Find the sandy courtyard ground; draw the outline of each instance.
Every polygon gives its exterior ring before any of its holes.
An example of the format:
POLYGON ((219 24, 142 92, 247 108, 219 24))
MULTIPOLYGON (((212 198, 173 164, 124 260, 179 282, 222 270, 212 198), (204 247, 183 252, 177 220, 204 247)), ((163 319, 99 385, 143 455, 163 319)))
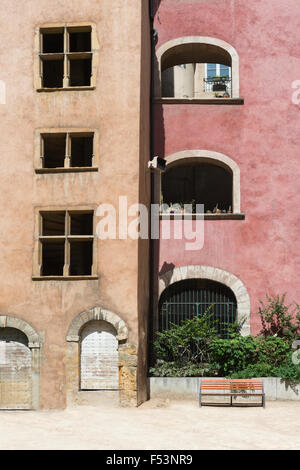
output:
POLYGON ((152 450, 233 449, 300 449, 300 402, 267 402, 267 408, 238 408, 204 407, 199 409, 197 403, 192 401, 174 401, 154 399, 137 408, 126 409, 104 402, 98 406, 86 405, 61 411, 0 411, 0 449, 85 449, 152 450))

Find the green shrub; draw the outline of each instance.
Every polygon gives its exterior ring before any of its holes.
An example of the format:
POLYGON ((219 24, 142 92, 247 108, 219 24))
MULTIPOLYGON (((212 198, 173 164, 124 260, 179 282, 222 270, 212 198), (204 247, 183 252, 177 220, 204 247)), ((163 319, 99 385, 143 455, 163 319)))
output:
POLYGON ((294 306, 285 304, 285 299, 286 293, 281 296, 266 296, 267 301, 265 305, 261 300, 258 315, 259 313, 262 325, 261 335, 264 337, 275 336, 283 338, 290 342, 300 337, 300 307, 297 303, 294 306))
POLYGON ((205 363, 209 362, 209 348, 210 344, 218 335, 217 331, 211 327, 209 320, 210 318, 209 313, 199 318, 187 319, 180 325, 173 324, 171 329, 156 334, 156 339, 154 342, 154 350, 157 358, 167 362, 173 362, 180 363, 184 361, 194 364, 205 363))
POLYGON ((292 363, 291 358, 288 358, 285 363, 278 367, 267 363, 260 363, 252 364, 248 365, 245 369, 238 371, 234 372, 229 376, 232 378, 243 379, 259 377, 278 377, 285 380, 292 382, 299 382, 300 378, 300 365, 296 365, 292 363))
POLYGON ((239 334, 243 322, 237 322, 233 325, 225 324, 218 324, 219 329, 228 335, 229 339, 222 339, 216 329, 211 326, 211 306, 202 317, 185 320, 181 325, 174 325, 168 330, 157 333, 154 343, 154 349, 157 360, 155 366, 150 369, 150 373, 155 376, 175 377, 214 376, 229 376, 234 378, 273 377, 280 377, 287 380, 296 381, 300 380, 300 365, 293 364, 291 358, 292 353, 291 346, 292 341, 300 337, 300 309, 298 304, 291 312, 291 305, 285 305, 285 296, 267 296, 267 303, 260 306, 259 313, 262 323, 262 329, 259 336, 255 337, 249 335, 244 337, 239 334))
POLYGON ((212 370, 211 366, 208 364, 203 364, 205 363, 199 365, 195 364, 190 364, 185 362, 181 363, 175 362, 168 362, 158 359, 154 367, 150 368, 151 375, 158 377, 198 377, 210 375, 216 375, 216 371, 212 370))
POLYGON ((300 364, 293 364, 292 359, 292 351, 287 358, 286 362, 277 368, 277 376, 283 378, 281 379, 287 380, 293 382, 299 382, 300 378, 300 364))
POLYGON ((229 378, 242 379, 264 377, 277 377, 277 371, 276 367, 266 363, 257 363, 255 364, 249 364, 245 369, 231 373, 229 378))
POLYGON ((258 348, 258 356, 257 358, 259 363, 266 363, 272 366, 276 367, 282 365, 286 362, 288 355, 291 350, 290 346, 284 338, 276 337, 268 337, 265 339, 256 339, 256 343, 258 348))
POLYGON ((236 335, 230 339, 223 339, 219 338, 212 341, 210 345, 210 358, 212 363, 217 370, 220 376, 226 376, 231 374, 236 371, 245 369, 250 364, 256 361, 258 356, 258 347, 257 340, 250 335, 245 337, 236 335))

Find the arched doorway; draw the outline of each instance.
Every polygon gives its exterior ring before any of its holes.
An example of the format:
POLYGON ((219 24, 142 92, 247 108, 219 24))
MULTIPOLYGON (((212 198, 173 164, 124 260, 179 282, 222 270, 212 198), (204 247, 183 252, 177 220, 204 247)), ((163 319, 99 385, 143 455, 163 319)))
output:
POLYGON ((172 327, 172 324, 180 325, 184 320, 193 318, 206 316, 210 325, 216 329, 222 337, 228 337, 228 330, 226 325, 234 323, 237 319, 237 302, 233 292, 226 286, 218 282, 204 279, 189 279, 176 282, 165 289, 160 298, 159 307, 159 331, 164 331, 172 327))
POLYGON ((90 382, 81 383, 81 362, 82 342, 84 351, 85 349, 84 341, 86 340, 87 351, 89 349, 88 345, 94 343, 96 346, 95 354, 90 356, 92 361, 98 358, 103 359, 104 355, 99 354, 104 343, 109 345, 110 356, 107 360, 106 365, 110 361, 109 368, 114 371, 111 377, 104 384, 98 381, 99 377, 96 376, 95 385, 99 388, 99 382, 102 390, 108 389, 103 386, 110 386, 113 391, 117 388, 120 401, 124 406, 136 406, 137 400, 137 348, 135 344, 128 342, 128 329, 124 321, 118 315, 99 306, 95 306, 78 314, 71 322, 66 338, 68 343, 67 360, 67 397, 68 403, 73 403, 80 400, 81 391, 88 390, 97 390, 91 382, 89 377, 82 377, 90 382), (116 365, 118 370, 118 375, 116 378, 116 365))
POLYGON ((32 364, 31 351, 28 345, 28 338, 23 332, 15 328, 8 327, 4 328, 0 328, 0 409, 32 409, 32 364))
POLYGON ((100 320, 88 322, 81 331, 80 378, 80 390, 118 390, 119 386, 118 361, 118 340, 116 337, 117 333, 114 327, 105 321, 100 320))

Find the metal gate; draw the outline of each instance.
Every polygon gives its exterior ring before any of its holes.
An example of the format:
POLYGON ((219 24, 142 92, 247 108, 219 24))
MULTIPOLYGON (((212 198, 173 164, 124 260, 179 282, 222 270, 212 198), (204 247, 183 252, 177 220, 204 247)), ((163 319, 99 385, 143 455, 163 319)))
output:
POLYGON ((118 365, 119 360, 118 355, 118 341, 116 337, 116 333, 113 327, 105 321, 91 321, 84 329, 81 336, 81 390, 116 390, 119 388, 118 365))
POLYGON ((180 325, 184 320, 202 316, 207 314, 211 326, 216 328, 222 337, 228 337, 228 332, 225 324, 231 324, 236 321, 237 305, 235 297, 233 293, 227 286, 213 281, 192 279, 181 281, 173 284, 165 290, 162 294, 159 305, 159 331, 164 331, 170 328, 173 324, 180 325))
POLYGON ((28 346, 28 338, 20 331, 13 328, 4 328, 0 330, 0 409, 32 409, 32 379, 31 356, 31 352, 28 346))

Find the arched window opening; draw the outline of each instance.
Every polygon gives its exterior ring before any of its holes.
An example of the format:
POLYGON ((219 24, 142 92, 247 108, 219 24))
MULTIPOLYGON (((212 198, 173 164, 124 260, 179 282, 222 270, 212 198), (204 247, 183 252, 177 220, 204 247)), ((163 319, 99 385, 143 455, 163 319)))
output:
POLYGON ((187 98, 228 98, 232 97, 232 59, 230 54, 224 49, 216 45, 203 43, 186 43, 171 48, 164 53, 161 58, 161 67, 162 97, 187 98))
POLYGON ((81 390, 118 390, 119 386, 118 363, 119 363, 118 352, 118 341, 116 337, 116 331, 112 325, 102 320, 91 321, 84 326, 81 333, 81 365, 80 370, 81 374, 80 387, 81 390))
POLYGON ((32 367, 31 352, 28 346, 28 338, 23 332, 17 329, 9 327, 0 328, 0 387, 1 391, 0 396, 0 409, 28 409, 32 408, 32 367))
POLYGON ((225 338, 228 337, 228 329, 226 325, 235 323, 237 316, 237 302, 235 296, 229 287, 214 281, 202 279, 189 279, 174 283, 165 289, 160 297, 159 306, 159 331, 164 331, 170 329, 173 324, 180 325, 184 320, 207 315, 210 325, 217 329, 221 337, 225 338))
POLYGON ((192 206, 192 211, 196 213, 196 204, 204 204, 204 213, 223 213, 232 212, 233 200, 233 177, 232 173, 229 169, 209 163, 197 162, 188 164, 183 163, 170 166, 162 177, 162 202, 170 207, 175 206, 184 208, 184 205, 189 204, 192 206))

